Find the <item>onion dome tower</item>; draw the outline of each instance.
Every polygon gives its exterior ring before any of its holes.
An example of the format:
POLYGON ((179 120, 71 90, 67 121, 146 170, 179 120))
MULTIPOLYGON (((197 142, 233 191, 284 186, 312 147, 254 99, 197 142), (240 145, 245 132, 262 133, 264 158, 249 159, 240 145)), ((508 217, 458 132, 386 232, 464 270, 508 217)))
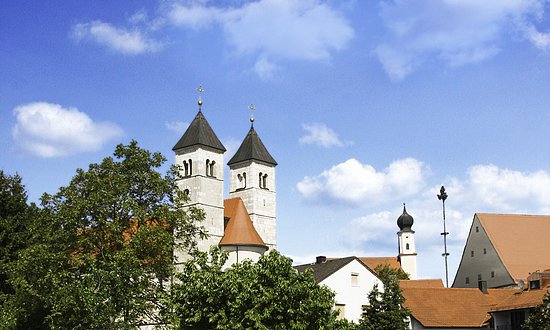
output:
MULTIPOLYGON (((223 198, 224 176, 223 155, 226 150, 212 129, 202 112, 202 100, 199 95, 198 104, 199 108, 197 114, 183 135, 173 148, 175 155, 175 163, 180 169, 179 177, 176 181, 178 188, 185 192, 190 199, 186 207, 199 207, 205 211, 206 217, 203 223, 209 234, 209 238, 198 242, 198 248, 202 251, 208 251, 210 246, 218 244, 224 233, 224 203, 223 198)), ((200 94, 204 90, 200 86, 197 90, 200 94)))
MULTIPOLYGON (((252 222, 257 231, 266 245, 272 248, 276 248, 276 202, 275 169, 277 163, 268 151, 258 135, 254 128, 254 117, 250 116, 251 126, 249 131, 234 156, 230 159, 228 163, 230 170, 230 189, 229 194, 230 198, 240 197, 243 201, 249 213, 252 222)), ((249 109, 254 110, 254 106, 250 104, 249 109)))
POLYGON ((405 204, 403 204, 403 212, 397 220, 397 224, 400 230, 397 234, 398 238, 398 251, 399 253, 398 258, 401 264, 401 268, 407 273, 408 273, 411 280, 417 279, 417 273, 416 258, 417 254, 415 248, 415 241, 414 236, 415 232, 411 229, 414 222, 413 217, 407 213, 405 204))

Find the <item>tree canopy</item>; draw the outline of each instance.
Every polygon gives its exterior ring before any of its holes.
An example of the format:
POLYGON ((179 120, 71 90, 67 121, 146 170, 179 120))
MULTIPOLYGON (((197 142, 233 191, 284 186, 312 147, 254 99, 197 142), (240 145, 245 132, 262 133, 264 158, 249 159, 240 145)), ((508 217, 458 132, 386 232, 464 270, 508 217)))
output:
POLYGON ((292 266, 292 260, 281 255, 275 250, 261 257, 257 263, 246 260, 224 271, 222 269, 226 261, 226 255, 216 247, 208 254, 204 253, 194 261, 188 261, 178 276, 178 281, 174 288, 174 297, 177 329, 334 329, 336 325, 336 314, 332 309, 334 302, 334 293, 327 288, 318 285, 310 272, 298 273, 292 266))
POLYGON ((61 187, 55 195, 43 195, 40 218, 31 229, 32 244, 18 251, 16 262, 11 263, 10 282, 15 292, 9 299, 9 311, 5 313, 14 324, 13 328, 23 328, 29 318, 42 315, 43 320, 34 320, 35 327, 68 328, 103 329, 124 329, 135 328, 145 322, 165 322, 165 299, 174 269, 174 248, 182 248, 192 254, 197 238, 206 235, 196 223, 204 217, 201 210, 191 208, 186 211, 182 208, 183 194, 175 187, 176 171, 163 175, 157 171, 166 160, 162 155, 144 150, 133 141, 128 145, 118 145, 112 157, 108 157, 98 164, 91 164, 87 170, 78 169, 68 186, 61 187))
POLYGON ((374 285, 373 289, 368 295, 369 304, 364 307, 364 313, 362 319, 356 329, 381 330, 403 330, 408 329, 408 323, 407 319, 411 312, 403 306, 404 299, 399 286, 399 280, 404 279, 408 279, 408 275, 400 269, 395 269, 386 264, 377 266, 375 271, 382 282, 384 286, 383 292, 380 291, 377 284, 374 285))
POLYGON ((550 330, 550 291, 547 291, 544 296, 542 304, 536 307, 529 315, 522 328, 522 329, 527 330, 550 330))

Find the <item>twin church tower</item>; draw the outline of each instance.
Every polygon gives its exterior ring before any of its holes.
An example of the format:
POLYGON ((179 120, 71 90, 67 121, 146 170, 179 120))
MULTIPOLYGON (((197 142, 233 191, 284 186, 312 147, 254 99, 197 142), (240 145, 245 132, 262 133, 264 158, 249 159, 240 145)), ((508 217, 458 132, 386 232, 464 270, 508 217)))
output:
POLYGON ((175 155, 175 163, 180 169, 180 176, 176 182, 178 187, 188 195, 189 199, 188 207, 197 207, 204 210, 206 217, 202 224, 208 230, 209 238, 198 242, 199 251, 207 251, 212 245, 218 245, 223 249, 229 251, 229 263, 239 262, 245 258, 255 260, 270 248, 275 248, 277 243, 276 234, 276 211, 275 168, 277 163, 267 150, 254 128, 254 120, 251 116, 251 127, 237 151, 229 161, 229 199, 224 199, 224 154, 226 150, 202 113, 202 100, 198 98, 199 111, 183 135, 173 148, 175 155))

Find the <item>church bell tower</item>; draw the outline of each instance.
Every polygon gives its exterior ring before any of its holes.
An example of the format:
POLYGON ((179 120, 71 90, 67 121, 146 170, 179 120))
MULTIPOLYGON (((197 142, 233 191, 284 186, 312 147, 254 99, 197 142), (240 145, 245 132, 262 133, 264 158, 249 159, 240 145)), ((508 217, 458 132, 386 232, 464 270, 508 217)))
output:
POLYGON ((416 257, 417 255, 415 247, 415 240, 414 236, 415 232, 411 229, 414 222, 413 217, 407 213, 406 208, 404 203, 402 215, 397 219, 397 224, 400 230, 397 234, 398 238, 398 243, 399 261, 400 261, 402 270, 409 274, 410 280, 417 280, 417 272, 416 257))
MULTIPOLYGON (((212 129, 202 112, 202 101, 199 96, 198 105, 199 109, 197 114, 183 135, 173 148, 175 155, 175 163, 180 169, 180 174, 176 181, 178 188, 188 195, 190 200, 186 207, 194 206, 205 210, 206 219, 201 223, 208 230, 209 238, 198 242, 198 248, 202 251, 208 251, 211 246, 219 243, 224 234, 224 202, 223 198, 224 176, 223 155, 226 150, 212 129)), ((199 86, 198 92, 204 91, 199 86)))

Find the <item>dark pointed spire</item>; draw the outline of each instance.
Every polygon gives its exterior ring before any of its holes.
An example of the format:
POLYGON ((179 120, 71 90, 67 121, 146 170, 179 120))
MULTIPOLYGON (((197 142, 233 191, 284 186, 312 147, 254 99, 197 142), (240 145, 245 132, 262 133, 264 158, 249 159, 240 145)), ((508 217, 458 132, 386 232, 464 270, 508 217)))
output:
POLYGON ((175 151, 179 149, 196 145, 209 147, 222 152, 227 151, 212 129, 202 112, 200 108, 202 101, 200 101, 199 110, 196 116, 180 139, 172 149, 175 151))
POLYGON ((276 166, 277 163, 267 150, 265 146, 262 142, 255 130, 253 126, 251 126, 250 130, 237 151, 227 164, 230 166, 243 161, 252 160, 260 161, 268 164, 276 166))

